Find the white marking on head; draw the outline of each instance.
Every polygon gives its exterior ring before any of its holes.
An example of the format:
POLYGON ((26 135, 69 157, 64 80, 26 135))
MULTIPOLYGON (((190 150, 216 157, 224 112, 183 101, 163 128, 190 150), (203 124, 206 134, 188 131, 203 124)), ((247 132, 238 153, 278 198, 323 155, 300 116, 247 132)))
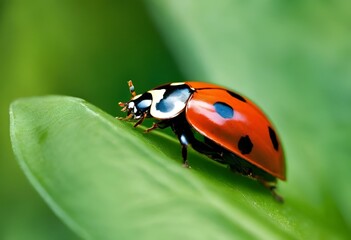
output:
POLYGON ((172 86, 177 86, 186 84, 183 82, 177 82, 169 84, 172 86))
POLYGON ((167 91, 164 89, 158 89, 154 90, 151 90, 147 92, 151 93, 152 97, 152 102, 153 104, 151 105, 155 105, 154 104, 159 102, 163 99, 164 95, 164 93, 167 91))
POLYGON ((135 100, 139 98, 139 97, 143 95, 141 94, 139 94, 135 96, 130 100, 135 100))

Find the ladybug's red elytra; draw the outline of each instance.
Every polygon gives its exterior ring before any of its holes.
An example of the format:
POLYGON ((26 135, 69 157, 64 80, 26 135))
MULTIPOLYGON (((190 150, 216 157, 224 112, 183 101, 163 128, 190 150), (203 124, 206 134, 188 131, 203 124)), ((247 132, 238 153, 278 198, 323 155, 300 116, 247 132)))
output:
POLYGON ((128 115, 124 118, 118 118, 124 120, 136 120, 135 127, 142 123, 145 118, 153 118, 157 120, 151 127, 144 131, 149 132, 155 129, 163 129, 169 126, 177 136, 182 148, 183 165, 188 167, 187 152, 188 146, 218 162, 228 165, 230 169, 243 175, 257 180, 270 190, 276 200, 281 202, 284 200, 275 191, 277 179, 286 180, 284 153, 278 137, 271 123, 260 109, 248 99, 235 92, 214 84, 199 82, 188 82, 170 83, 157 87, 142 94, 136 95, 132 81, 128 82, 132 98, 127 103, 118 103, 128 115))

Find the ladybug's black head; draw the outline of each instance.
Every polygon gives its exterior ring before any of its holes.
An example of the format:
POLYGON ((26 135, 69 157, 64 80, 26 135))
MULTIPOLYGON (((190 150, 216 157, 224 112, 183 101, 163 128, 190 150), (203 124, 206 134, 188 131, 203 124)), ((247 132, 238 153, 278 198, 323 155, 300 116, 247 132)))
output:
POLYGON ((151 93, 147 92, 143 94, 136 95, 135 90, 134 92, 134 87, 131 81, 128 82, 128 83, 132 97, 132 99, 128 102, 124 103, 120 102, 119 104, 122 108, 123 107, 121 111, 127 112, 127 119, 132 119, 130 118, 137 119, 141 119, 139 118, 145 117, 149 114, 149 110, 151 106, 152 102, 152 97, 151 93))
POLYGON ((127 112, 128 118, 139 119, 144 116, 148 115, 152 102, 152 96, 150 93, 146 92, 146 93, 133 97, 129 102, 120 104, 123 108, 121 110, 127 112))

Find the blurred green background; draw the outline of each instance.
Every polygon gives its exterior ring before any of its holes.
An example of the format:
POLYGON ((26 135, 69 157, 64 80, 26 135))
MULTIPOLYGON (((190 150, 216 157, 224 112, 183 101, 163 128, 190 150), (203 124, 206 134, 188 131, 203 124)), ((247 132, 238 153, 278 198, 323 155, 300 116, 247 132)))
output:
POLYGON ((39 0, 27 1, 0 1, 0 83, 1 131, 0 194, 0 239, 68 239, 77 237, 58 220, 30 185, 15 160, 10 146, 8 109, 10 102, 19 97, 53 94, 71 95, 83 98, 113 115, 119 114, 118 101, 130 99, 127 84, 128 79, 134 79, 137 89, 145 89, 167 81, 180 81, 184 79, 149 16, 142 1, 51 1, 39 0))
POLYGON ((282 188, 284 195, 296 200, 294 204, 313 208, 324 217, 337 218, 341 228, 351 229, 351 194, 348 175, 350 150, 349 137, 351 133, 350 119, 351 91, 351 4, 346 1, 201 1, 86 1, 2 0, 0 4, 0 127, 0 157, 0 239, 78 239, 51 211, 26 180, 13 156, 9 139, 8 105, 16 98, 36 95, 59 94, 81 97, 113 115, 119 114, 118 101, 129 99, 126 81, 133 78, 138 93, 161 83, 191 79, 213 82, 236 89, 253 99, 268 113, 281 134, 288 161, 288 183, 282 188))

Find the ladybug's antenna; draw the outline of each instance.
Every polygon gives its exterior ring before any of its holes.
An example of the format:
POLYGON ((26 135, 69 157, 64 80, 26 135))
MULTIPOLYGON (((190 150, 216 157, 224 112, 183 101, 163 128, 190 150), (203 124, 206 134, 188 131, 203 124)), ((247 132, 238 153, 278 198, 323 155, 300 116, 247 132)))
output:
MULTIPOLYGON (((130 81, 129 79, 128 83, 129 89, 132 96, 132 98, 136 96, 136 93, 134 89, 134 86, 131 79, 130 81)), ((119 106, 122 107, 121 111, 125 112, 127 109, 128 101, 127 103, 119 102, 119 106)))
POLYGON ((131 79, 130 81, 129 79, 128 83, 129 89, 132 96, 133 97, 137 96, 136 95, 135 89, 133 84, 131 79))

